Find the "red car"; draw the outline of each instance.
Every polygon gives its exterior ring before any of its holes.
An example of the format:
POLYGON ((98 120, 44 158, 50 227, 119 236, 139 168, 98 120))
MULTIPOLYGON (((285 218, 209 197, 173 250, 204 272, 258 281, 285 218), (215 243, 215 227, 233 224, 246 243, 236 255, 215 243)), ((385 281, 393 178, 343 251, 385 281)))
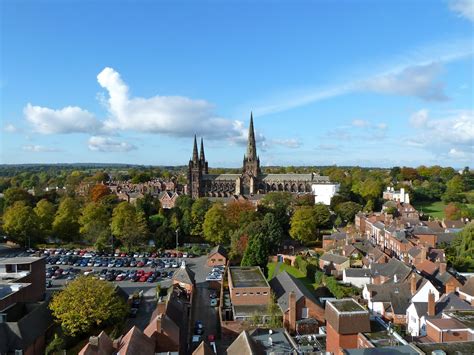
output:
POLYGON ((128 255, 126 253, 122 253, 121 252, 120 257, 125 257, 128 255))
POLYGON ((137 264, 137 267, 144 267, 145 265, 143 261, 139 261, 137 264))
POLYGON ((149 277, 145 275, 147 274, 143 275, 140 277, 139 282, 146 282, 148 278, 149 277))
POLYGON ((183 255, 180 251, 177 255, 178 258, 182 258, 183 256, 183 255))

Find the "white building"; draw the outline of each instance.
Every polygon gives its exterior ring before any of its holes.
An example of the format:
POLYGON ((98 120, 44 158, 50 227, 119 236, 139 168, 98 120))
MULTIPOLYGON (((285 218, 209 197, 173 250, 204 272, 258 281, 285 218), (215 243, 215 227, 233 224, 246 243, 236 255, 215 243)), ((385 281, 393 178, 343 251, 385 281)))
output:
POLYGON ((371 280, 371 270, 364 268, 349 268, 344 270, 343 271, 343 283, 347 283, 359 288, 364 288, 365 285, 370 284, 371 280))
POLYGON ((322 203, 329 206, 332 198, 339 190, 340 184, 330 183, 321 184, 315 183, 316 184, 312 184, 312 192, 314 196, 316 205, 318 203, 322 203))
POLYGON ((387 188, 383 193, 383 199, 388 200, 394 201, 398 201, 402 203, 406 203, 409 204, 410 202, 409 194, 405 192, 405 188, 401 188, 399 191, 395 191, 393 187, 387 187, 387 188))

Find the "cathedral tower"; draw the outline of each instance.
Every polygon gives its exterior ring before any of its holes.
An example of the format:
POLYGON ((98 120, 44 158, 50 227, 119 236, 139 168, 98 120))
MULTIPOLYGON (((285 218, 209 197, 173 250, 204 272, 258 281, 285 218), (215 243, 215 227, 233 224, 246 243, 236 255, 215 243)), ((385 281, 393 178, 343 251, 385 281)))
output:
POLYGON ((256 143, 254 130, 253 119, 253 114, 251 113, 248 137, 247 153, 244 155, 243 166, 243 173, 247 175, 255 177, 255 178, 259 176, 261 172, 260 167, 259 157, 257 156, 256 147, 256 143))
MULTIPOLYGON (((202 196, 202 183, 203 165, 200 160, 198 156, 197 140, 195 135, 194 140, 193 153, 192 158, 189 162, 188 171, 188 194, 193 198, 197 198, 202 196)), ((201 159, 205 158, 204 157, 204 152, 202 148, 201 153, 201 159)))

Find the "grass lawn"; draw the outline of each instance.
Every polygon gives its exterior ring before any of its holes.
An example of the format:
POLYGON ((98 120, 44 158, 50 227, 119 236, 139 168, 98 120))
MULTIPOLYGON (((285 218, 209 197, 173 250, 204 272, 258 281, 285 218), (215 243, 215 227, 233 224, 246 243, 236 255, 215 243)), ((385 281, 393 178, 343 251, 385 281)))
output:
MULTIPOLYGON (((445 218, 444 210, 447 205, 443 202, 441 201, 437 201, 435 202, 423 202, 415 203, 414 206, 417 210, 424 213, 424 214, 428 214, 435 218, 441 219, 445 218)), ((468 209, 469 208, 474 209, 474 204, 467 204, 468 209)))
POLYGON ((437 201, 435 202, 421 202, 414 204, 414 207, 419 211, 425 213, 423 214, 428 214, 435 218, 441 219, 445 218, 444 209, 447 205, 443 202, 441 201, 437 201))
MULTIPOLYGON (((279 268, 278 273, 281 272, 286 271, 291 275, 298 279, 305 285, 307 289, 313 292, 315 288, 314 280, 311 280, 305 276, 304 275, 301 271, 294 267, 286 264, 285 263, 281 263, 279 268)), ((268 276, 269 274, 268 280, 269 280, 275 276, 275 270, 277 266, 277 262, 272 262, 267 264, 268 270, 268 276)))

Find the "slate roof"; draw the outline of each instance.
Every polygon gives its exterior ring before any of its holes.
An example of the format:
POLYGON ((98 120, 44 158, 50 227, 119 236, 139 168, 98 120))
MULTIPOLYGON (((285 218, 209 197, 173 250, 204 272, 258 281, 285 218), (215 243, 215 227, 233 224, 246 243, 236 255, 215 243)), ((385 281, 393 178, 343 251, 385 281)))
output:
POLYGON ((250 336, 248 332, 244 330, 240 334, 228 348, 226 353, 229 355, 256 355, 261 354, 261 350, 259 346, 255 340, 250 336))
POLYGON ((347 238, 347 234, 344 232, 337 232, 332 234, 328 236, 323 236, 323 239, 330 240, 345 240, 347 238))
POLYGON ((348 258, 343 256, 330 253, 324 253, 319 259, 327 262, 331 262, 334 264, 341 264, 349 260, 348 258))
POLYGON ((408 254, 412 257, 414 258, 418 255, 420 254, 421 250, 421 248, 415 246, 413 247, 408 250, 408 254))
POLYGON ((16 349, 25 349, 35 342, 38 338, 46 333, 47 329, 53 325, 53 318, 51 312, 48 307, 48 302, 45 301, 38 304, 34 304, 32 309, 23 317, 17 322, 12 322, 0 323, 0 354, 7 353, 16 349))
POLYGON ((372 295, 371 300, 374 302, 383 302, 390 303, 395 314, 404 314, 410 303, 412 297, 409 283, 399 283, 395 284, 391 284, 388 286, 385 284, 378 285, 372 284, 366 286, 369 291, 372 295))
POLYGON ((454 293, 444 294, 436 303, 435 306, 435 314, 438 315, 443 311, 458 310, 473 310, 474 308, 468 303, 460 298, 454 293))
POLYGON ((312 301, 314 304, 319 305, 317 300, 315 296, 297 279, 285 271, 283 271, 272 278, 269 282, 271 288, 275 295, 278 304, 282 312, 286 312, 289 307, 288 303, 289 297, 289 293, 294 290, 297 302, 303 297, 304 297, 312 301))
POLYGON ((411 268, 402 262, 397 259, 393 258, 386 263, 382 264, 371 264, 370 268, 372 271, 372 275, 375 277, 380 275, 385 277, 392 278, 397 274, 398 281, 402 281, 406 279, 406 278, 411 272, 411 268))
POLYGON ((428 306, 428 302, 413 302, 415 308, 418 316, 420 317, 427 314, 428 306))
POLYGON ((464 228, 465 224, 462 220, 445 220, 444 223, 445 227, 449 229, 460 229, 464 228))
POLYGON ((454 233, 448 233, 442 232, 444 233, 437 233, 437 244, 439 244, 444 243, 449 244, 455 239, 457 235, 454 233))
POLYGON ((427 226, 422 226, 416 225, 418 226, 414 226, 413 231, 412 233, 415 235, 430 235, 434 234, 434 231, 430 228, 427 226))
POLYGON ((195 277, 195 273, 191 270, 190 270, 188 266, 181 266, 174 274, 172 278, 172 279, 181 283, 189 284, 190 285, 194 285, 195 277))
POLYGON ((470 277, 462 287, 460 287, 459 291, 469 295, 474 296, 474 277, 470 277))

